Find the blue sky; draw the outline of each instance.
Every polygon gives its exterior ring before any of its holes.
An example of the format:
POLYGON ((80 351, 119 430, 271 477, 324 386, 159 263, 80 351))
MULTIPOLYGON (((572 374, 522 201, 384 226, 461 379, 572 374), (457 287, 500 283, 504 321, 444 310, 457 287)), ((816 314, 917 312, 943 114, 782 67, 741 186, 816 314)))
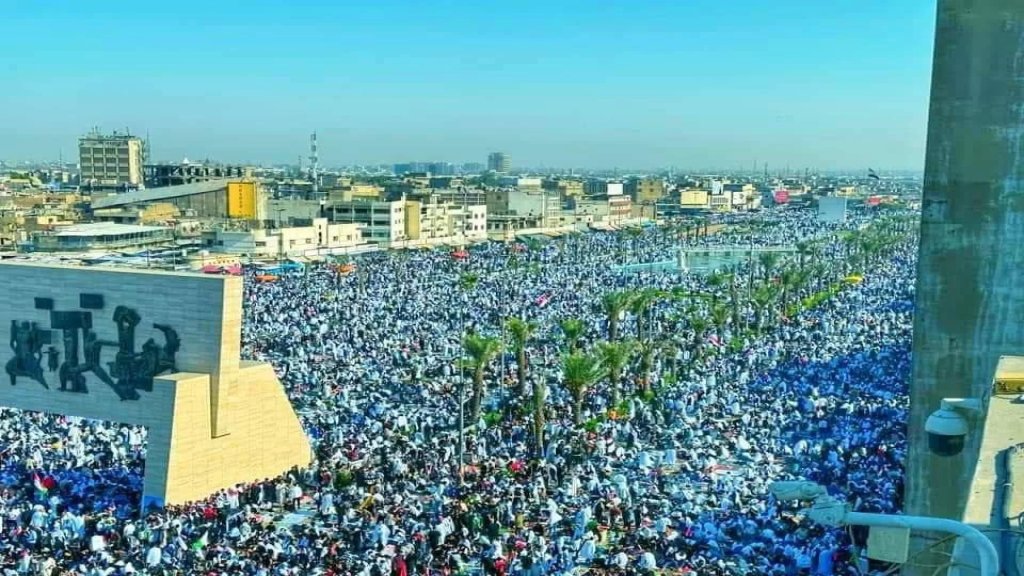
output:
POLYGON ((75 155, 76 137, 93 126, 149 133, 158 160, 213 158, 233 162, 293 162, 308 148, 308 133, 319 130, 322 161, 329 165, 414 160, 483 161, 488 150, 508 151, 517 166, 747 168, 757 161, 775 167, 920 169, 923 164, 935 5, 927 0, 520 0, 239 1, 233 0, 157 2, 0 1, 0 159, 45 159, 75 155))

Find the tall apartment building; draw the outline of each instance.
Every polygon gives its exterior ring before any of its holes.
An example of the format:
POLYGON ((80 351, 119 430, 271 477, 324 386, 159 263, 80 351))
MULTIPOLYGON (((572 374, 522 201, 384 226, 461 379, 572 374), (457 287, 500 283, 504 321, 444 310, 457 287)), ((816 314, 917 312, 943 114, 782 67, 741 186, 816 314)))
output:
POLYGON ((95 131, 79 139, 80 180, 83 186, 104 189, 132 189, 144 186, 144 167, 146 148, 143 139, 129 134, 115 132, 106 136, 95 131))
POLYGON ((493 152, 488 155, 487 169, 499 173, 507 173, 511 171, 511 162, 509 157, 507 154, 500 152, 493 152))
POLYGON ((627 192, 637 204, 645 205, 656 203, 664 197, 665 193, 665 184, 663 180, 654 178, 631 179, 627 184, 626 189, 627 192))

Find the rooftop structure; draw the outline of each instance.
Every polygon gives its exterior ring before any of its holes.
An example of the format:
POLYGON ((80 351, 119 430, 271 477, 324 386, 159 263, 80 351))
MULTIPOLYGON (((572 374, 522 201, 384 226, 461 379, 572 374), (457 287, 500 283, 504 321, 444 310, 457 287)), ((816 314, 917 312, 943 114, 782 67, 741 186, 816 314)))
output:
POLYGON ((77 224, 61 227, 53 231, 38 232, 33 235, 33 249, 43 252, 105 250, 131 248, 164 243, 173 240, 173 229, 166 227, 133 225, 99 222, 97 223, 77 224))

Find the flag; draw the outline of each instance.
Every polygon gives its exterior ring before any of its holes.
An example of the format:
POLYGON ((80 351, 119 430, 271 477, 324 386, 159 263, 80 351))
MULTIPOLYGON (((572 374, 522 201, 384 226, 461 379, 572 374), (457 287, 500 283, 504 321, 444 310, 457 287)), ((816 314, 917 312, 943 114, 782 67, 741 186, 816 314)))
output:
POLYGON ((49 489, 46 484, 40 476, 36 472, 33 475, 33 483, 35 488, 40 495, 44 496, 48 493, 49 489))
POLYGON ((192 543, 191 548, 195 551, 202 551, 208 544, 208 532, 204 532, 202 536, 192 543))
POLYGON ((873 169, 869 168, 868 171, 868 177, 876 180, 880 180, 879 176, 873 169))

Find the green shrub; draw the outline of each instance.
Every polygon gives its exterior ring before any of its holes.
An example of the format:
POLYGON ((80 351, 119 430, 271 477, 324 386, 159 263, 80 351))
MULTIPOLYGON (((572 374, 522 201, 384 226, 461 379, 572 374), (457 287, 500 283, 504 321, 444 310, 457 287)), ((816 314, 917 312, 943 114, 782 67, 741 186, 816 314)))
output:
POLYGON ((606 417, 603 415, 599 415, 588 420, 582 424, 582 428, 586 431, 590 433, 596 433, 601 423, 605 421, 606 417))
POLYGON ((492 427, 498 425, 502 420, 502 415, 500 411, 491 411, 493 412, 486 413, 483 418, 485 423, 488 427, 492 427))

